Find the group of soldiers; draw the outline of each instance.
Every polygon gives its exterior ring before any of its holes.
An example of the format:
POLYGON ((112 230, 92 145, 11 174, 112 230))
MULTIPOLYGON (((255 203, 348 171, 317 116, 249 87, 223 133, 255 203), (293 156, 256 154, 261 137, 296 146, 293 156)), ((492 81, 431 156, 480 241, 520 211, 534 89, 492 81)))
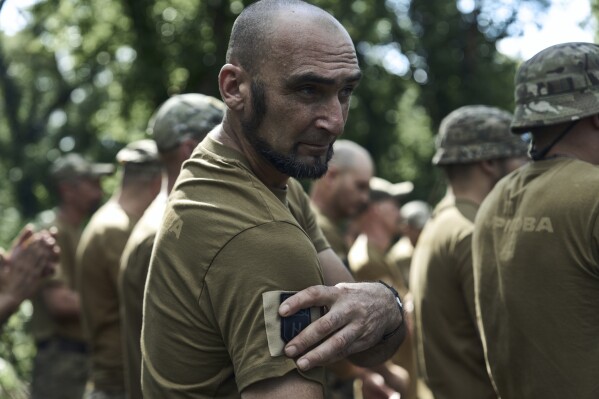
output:
POLYGON ((353 44, 344 28, 329 14, 302 1, 262 0, 246 8, 236 20, 218 83, 222 101, 200 94, 174 95, 157 109, 147 125, 151 139, 132 142, 117 154, 119 186, 104 205, 100 178, 115 173, 114 165, 92 163, 74 152, 60 157, 50 172, 60 204, 40 217, 40 232, 27 228, 1 260, 0 315, 4 321, 25 297, 33 297, 32 333, 37 347, 31 386, 31 398, 262 398, 363 398, 454 399, 563 397, 589 399, 599 396, 596 299, 599 289, 599 207, 595 188, 599 158, 599 45, 572 42, 547 48, 520 66, 516 74, 515 114, 486 105, 466 105, 448 114, 440 125, 432 161, 446 175, 447 193, 433 210, 423 200, 404 203, 415 186, 410 182, 392 183, 376 176, 373 159, 364 147, 340 137, 348 115, 350 98, 361 77, 353 44), (297 179, 315 179, 306 193, 297 179))

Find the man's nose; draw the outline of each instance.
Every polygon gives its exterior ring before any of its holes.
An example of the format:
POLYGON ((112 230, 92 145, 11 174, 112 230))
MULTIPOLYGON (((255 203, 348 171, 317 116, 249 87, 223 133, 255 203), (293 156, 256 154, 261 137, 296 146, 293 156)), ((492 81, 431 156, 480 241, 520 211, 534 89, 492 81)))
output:
POLYGON ((321 113, 316 122, 316 127, 320 129, 324 129, 336 136, 340 136, 342 134, 345 122, 344 114, 345 112, 344 105, 340 102, 339 98, 336 96, 328 98, 326 102, 322 105, 321 113))

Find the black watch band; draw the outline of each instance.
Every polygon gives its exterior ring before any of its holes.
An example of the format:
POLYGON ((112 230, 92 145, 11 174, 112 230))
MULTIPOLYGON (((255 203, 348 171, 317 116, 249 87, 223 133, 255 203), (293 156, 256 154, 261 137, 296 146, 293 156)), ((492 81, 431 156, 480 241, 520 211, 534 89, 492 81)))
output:
POLYGON ((396 302, 399 308, 401 319, 399 326, 392 331, 388 333, 383 335, 382 340, 384 341, 388 339, 397 333, 401 328, 404 324, 405 318, 404 312, 404 308, 400 298, 399 294, 396 289, 380 280, 378 282, 388 288, 393 293, 396 302))

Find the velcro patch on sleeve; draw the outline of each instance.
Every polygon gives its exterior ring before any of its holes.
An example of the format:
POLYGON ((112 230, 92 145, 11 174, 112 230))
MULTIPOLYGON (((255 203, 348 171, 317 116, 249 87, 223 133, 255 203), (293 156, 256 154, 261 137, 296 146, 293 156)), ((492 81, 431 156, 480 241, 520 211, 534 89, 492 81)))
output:
POLYGON ((270 355, 273 357, 282 356, 285 344, 288 342, 312 322, 316 321, 321 315, 321 308, 317 307, 313 307, 309 309, 303 309, 290 317, 281 318, 278 312, 280 304, 288 297, 296 293, 292 291, 270 291, 262 294, 264 315, 267 338, 270 355))

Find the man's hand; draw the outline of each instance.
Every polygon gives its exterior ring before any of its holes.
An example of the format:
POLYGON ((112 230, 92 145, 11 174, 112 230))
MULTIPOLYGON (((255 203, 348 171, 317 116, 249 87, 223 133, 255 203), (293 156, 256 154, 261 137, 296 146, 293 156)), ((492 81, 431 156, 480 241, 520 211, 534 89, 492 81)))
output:
POLYGON ((386 382, 382 375, 372 372, 368 372, 363 374, 360 380, 362 395, 363 399, 400 399, 400 393, 390 387, 386 382))
POLYGON ((390 290, 380 283, 340 283, 333 287, 321 286, 312 286, 295 294, 282 303, 279 309, 280 315, 284 317, 295 313, 304 308, 324 306, 329 310, 324 316, 311 324, 286 345, 285 354, 290 357, 299 357, 297 364, 301 370, 306 370, 344 358, 349 357, 352 362, 366 367, 382 363, 396 351, 405 336, 405 326, 387 340, 383 341, 382 337, 396 329, 404 321, 394 297, 390 290))
POLYGON ((39 287, 42 278, 53 273, 59 254, 59 250, 53 235, 46 231, 35 233, 30 227, 26 227, 21 233, 8 254, 0 254, 0 302, 2 306, 0 310, 2 320, 25 299, 34 295, 39 287))
POLYGON ((389 361, 382 364, 371 369, 383 378, 386 385, 392 389, 398 392, 403 396, 407 396, 409 391, 410 383, 410 376, 406 369, 389 361))

